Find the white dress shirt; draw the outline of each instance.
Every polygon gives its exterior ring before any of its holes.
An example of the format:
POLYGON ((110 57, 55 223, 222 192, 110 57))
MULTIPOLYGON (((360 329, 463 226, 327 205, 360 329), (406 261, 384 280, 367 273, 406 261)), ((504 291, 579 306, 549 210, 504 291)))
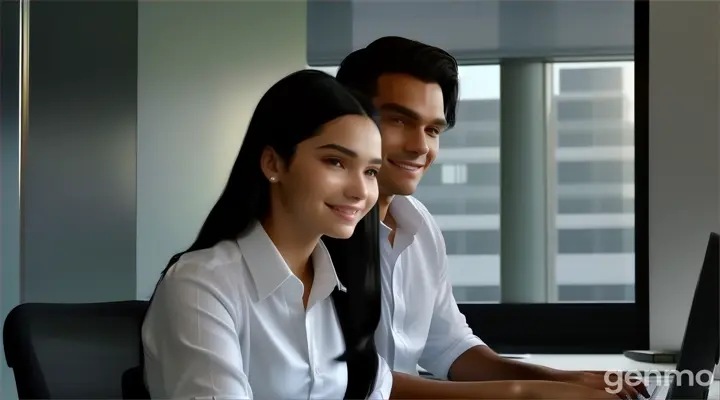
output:
MULTIPOLYGON (((260 224, 256 224, 248 235, 236 241, 224 241, 211 248, 185 254, 168 273, 158 288, 142 328, 142 337, 145 355, 146 384, 152 397, 161 399, 192 398, 237 399, 343 399, 347 384, 347 365, 333 360, 345 351, 344 339, 330 293, 337 287, 345 291, 338 279, 325 246, 321 242, 312 254, 315 274, 306 312, 302 303, 303 284, 290 270, 260 224)), ((387 399, 390 395, 392 376, 386 362, 379 356, 378 375, 371 399, 387 399)))
POLYGON ((395 196, 390 205, 390 211, 397 224, 393 246, 388 241, 389 228, 383 224, 381 229, 382 289, 382 313, 381 322, 375 336, 377 348, 392 370, 418 376, 418 365, 436 377, 446 380, 451 364, 463 353, 472 347, 485 344, 470 329, 463 314, 459 311, 452 292, 452 287, 448 273, 449 268, 444 239, 440 229, 426 208, 415 198, 408 196, 395 196))

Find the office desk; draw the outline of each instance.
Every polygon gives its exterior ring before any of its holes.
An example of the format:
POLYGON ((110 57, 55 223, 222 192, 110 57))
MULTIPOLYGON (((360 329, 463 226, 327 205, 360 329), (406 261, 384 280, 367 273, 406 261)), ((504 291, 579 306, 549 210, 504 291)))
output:
MULTIPOLYGON (((575 371, 640 371, 657 373, 674 369, 676 364, 658 364, 637 362, 629 359, 621 355, 599 355, 595 354, 577 355, 532 354, 529 358, 520 361, 549 367, 562 370, 575 371)), ((716 378, 710 388, 709 400, 720 400, 720 382, 716 378)))
POLYGON ((529 358, 521 360, 526 362, 562 370, 576 371, 664 371, 675 369, 675 364, 658 364, 637 362, 621 355, 590 354, 576 355, 531 354, 529 358))

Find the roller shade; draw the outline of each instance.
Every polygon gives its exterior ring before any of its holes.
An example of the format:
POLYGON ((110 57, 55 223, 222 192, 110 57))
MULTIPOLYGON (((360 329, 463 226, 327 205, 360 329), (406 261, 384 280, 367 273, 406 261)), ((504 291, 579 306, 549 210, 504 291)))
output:
POLYGON ((508 58, 618 57, 628 57, 634 55, 634 2, 629 0, 374 0, 308 0, 308 35, 307 54, 309 66, 336 66, 351 51, 364 46, 379 37, 389 35, 403 36, 441 47, 452 53, 461 64, 486 63, 508 58))

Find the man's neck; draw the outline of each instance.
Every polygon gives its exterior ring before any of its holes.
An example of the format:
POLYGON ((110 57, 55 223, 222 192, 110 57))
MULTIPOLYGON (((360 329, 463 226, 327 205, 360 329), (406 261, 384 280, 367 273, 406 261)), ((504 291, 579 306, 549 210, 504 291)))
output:
MULTIPOLYGON (((392 195, 387 196, 381 194, 378 199, 379 210, 380 214, 380 220, 387 225, 392 219, 389 215, 389 211, 390 205, 393 199, 392 195)), ((388 226, 392 229, 394 229, 394 226, 388 226)))
POLYGON ((388 236, 388 239, 391 245, 395 245, 394 244, 395 233, 397 225, 395 220, 392 215, 389 211, 390 205, 393 199, 393 196, 382 196, 382 194, 378 200, 380 211, 380 219, 391 231, 388 236))

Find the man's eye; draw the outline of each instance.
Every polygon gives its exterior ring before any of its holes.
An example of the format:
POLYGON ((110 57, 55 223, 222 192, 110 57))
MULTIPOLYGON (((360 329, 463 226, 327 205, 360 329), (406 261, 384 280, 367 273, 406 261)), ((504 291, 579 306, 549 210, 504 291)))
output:
POLYGON ((342 168, 343 167, 341 162, 340 160, 335 158, 330 158, 332 159, 326 159, 326 163, 333 166, 342 168))

